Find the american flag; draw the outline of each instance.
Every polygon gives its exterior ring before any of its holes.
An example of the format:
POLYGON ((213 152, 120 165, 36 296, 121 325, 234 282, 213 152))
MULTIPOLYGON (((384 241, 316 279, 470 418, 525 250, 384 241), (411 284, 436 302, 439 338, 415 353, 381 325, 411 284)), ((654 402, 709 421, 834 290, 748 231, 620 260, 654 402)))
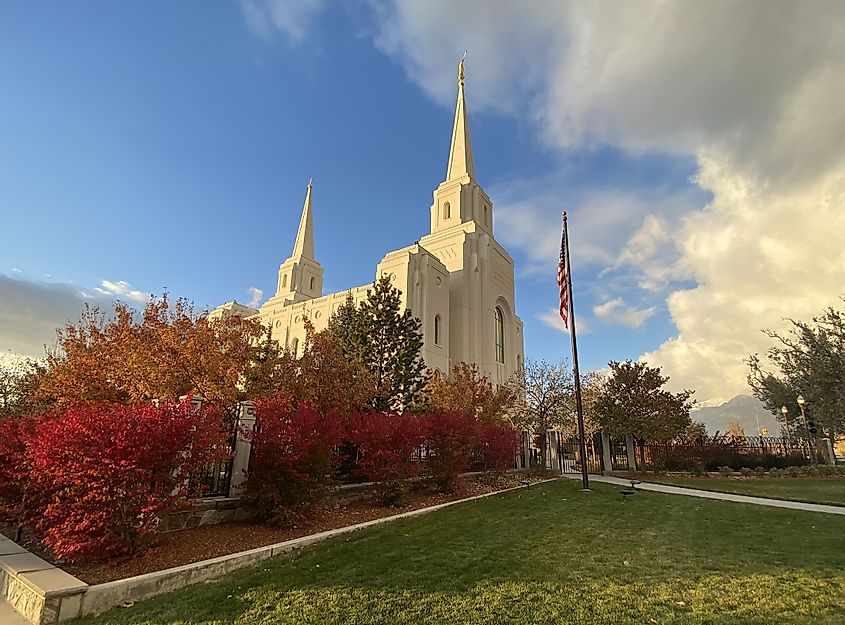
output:
POLYGON ((560 301, 559 312, 566 328, 568 328, 569 305, 569 291, 568 287, 569 279, 569 265, 566 250, 567 246, 566 235, 566 229, 564 224, 562 232, 561 244, 559 262, 557 272, 557 282, 559 286, 559 295, 560 301))

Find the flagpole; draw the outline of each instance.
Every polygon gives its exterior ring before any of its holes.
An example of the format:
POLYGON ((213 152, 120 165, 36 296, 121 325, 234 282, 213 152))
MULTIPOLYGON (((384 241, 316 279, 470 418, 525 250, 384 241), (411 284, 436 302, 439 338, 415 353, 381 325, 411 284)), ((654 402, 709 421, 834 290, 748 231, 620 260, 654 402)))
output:
POLYGON ((581 458, 582 488, 586 491, 590 491, 587 467, 587 460, 581 390, 576 337, 576 327, 572 287, 572 268, 569 253, 569 242, 566 210, 562 214, 564 237, 564 249, 566 266, 568 270, 566 275, 569 312, 569 326, 572 350, 576 408, 579 442, 581 458))

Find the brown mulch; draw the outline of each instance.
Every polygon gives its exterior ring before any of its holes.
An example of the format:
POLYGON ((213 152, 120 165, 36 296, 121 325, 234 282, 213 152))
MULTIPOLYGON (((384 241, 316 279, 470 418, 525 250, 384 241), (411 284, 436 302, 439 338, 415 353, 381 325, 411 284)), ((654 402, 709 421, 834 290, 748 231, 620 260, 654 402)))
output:
MULTIPOLYGON (((290 528, 277 528, 265 525, 244 522, 202 526, 190 529, 153 535, 147 547, 140 554, 104 563, 86 563, 70 564, 57 561, 52 555, 27 529, 20 544, 31 552, 56 564, 66 571, 90 584, 97 584, 161 570, 243 551, 426 507, 487 493, 518 485, 521 478, 509 476, 494 485, 474 480, 465 480, 457 492, 449 494, 430 491, 416 491, 409 494, 405 506, 400 508, 383 506, 372 500, 355 500, 344 507, 334 508, 323 505, 315 506, 306 523, 290 528)), ((0 533, 14 538, 15 525, 0 522, 0 533)))

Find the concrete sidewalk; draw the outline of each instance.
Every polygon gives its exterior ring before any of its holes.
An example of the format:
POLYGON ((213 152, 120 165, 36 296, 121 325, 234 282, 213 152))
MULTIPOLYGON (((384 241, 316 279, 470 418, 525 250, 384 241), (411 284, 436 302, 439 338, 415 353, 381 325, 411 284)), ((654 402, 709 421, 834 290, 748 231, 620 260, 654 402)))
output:
MULTIPOLYGON (((642 482, 636 485, 637 490, 655 491, 670 494, 683 495, 711 499, 798 510, 840 515, 845 516, 845 506, 836 506, 792 501, 703 490, 685 487, 672 486, 646 482, 642 482)), ((589 475, 591 481, 611 484, 630 488, 631 480, 608 476, 589 475)), ((580 480, 580 475, 565 474, 561 477, 580 480)))

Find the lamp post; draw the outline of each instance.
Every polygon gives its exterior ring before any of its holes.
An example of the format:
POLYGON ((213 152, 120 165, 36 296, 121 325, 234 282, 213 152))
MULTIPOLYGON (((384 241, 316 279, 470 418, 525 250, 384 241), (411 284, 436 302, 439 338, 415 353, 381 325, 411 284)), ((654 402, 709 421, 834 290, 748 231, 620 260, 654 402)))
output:
POLYGON ((786 432, 787 439, 791 442, 791 433, 789 428, 788 415, 788 409, 784 404, 780 410, 783 416, 786 432))
POLYGON ((807 433, 808 441, 810 448, 811 459, 813 464, 817 464, 814 442, 810 426, 807 419, 804 407, 806 401, 802 394, 797 396, 799 397, 796 398, 807 433))

